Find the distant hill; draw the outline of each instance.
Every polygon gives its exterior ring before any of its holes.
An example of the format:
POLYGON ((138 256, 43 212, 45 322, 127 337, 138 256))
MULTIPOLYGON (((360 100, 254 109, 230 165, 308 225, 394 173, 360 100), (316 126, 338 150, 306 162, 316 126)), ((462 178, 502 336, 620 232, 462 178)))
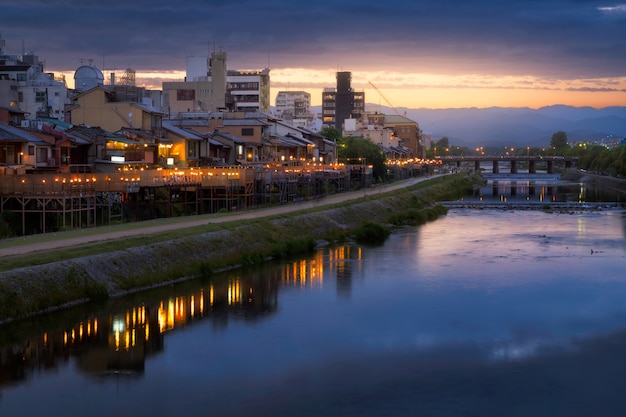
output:
POLYGON ((447 135, 451 143, 474 146, 494 145, 511 146, 548 146, 554 131, 565 131, 570 141, 574 142, 586 140, 593 142, 612 136, 622 138, 626 137, 626 107, 611 107, 600 109, 588 107, 574 107, 558 105, 538 109, 522 108, 500 108, 496 107, 481 109, 472 108, 435 110, 429 109, 397 109, 402 113, 406 112, 407 117, 418 122, 423 132, 431 135, 436 139, 447 135))
MULTIPOLYGON (((557 131, 565 131, 570 141, 575 142, 585 140, 593 142, 609 137, 626 138, 626 107, 610 107, 599 109, 588 107, 576 107, 556 105, 537 109, 523 108, 508 108, 494 107, 482 109, 474 108, 442 109, 408 108, 397 108, 396 110, 410 119, 418 122, 422 131, 436 139, 447 136, 452 144, 471 147, 480 146, 528 146, 539 147, 549 145, 553 133, 557 131)), ((366 105, 367 109, 389 114, 395 113, 391 108, 379 105, 366 105)))

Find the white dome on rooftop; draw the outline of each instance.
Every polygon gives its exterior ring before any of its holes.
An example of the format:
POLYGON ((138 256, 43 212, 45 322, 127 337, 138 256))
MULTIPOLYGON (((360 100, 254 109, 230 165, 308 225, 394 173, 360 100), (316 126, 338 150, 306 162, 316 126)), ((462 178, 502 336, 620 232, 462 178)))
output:
POLYGON ((104 77, 102 72, 95 66, 83 65, 76 70, 74 75, 75 85, 75 89, 82 91, 85 91, 93 88, 97 86, 102 86, 104 82, 104 77))

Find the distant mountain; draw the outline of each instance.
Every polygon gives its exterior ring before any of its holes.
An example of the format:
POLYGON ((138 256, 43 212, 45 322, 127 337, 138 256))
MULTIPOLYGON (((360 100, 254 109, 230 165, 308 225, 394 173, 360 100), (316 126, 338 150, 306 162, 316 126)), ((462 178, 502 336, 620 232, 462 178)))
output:
POLYGON ((504 108, 496 107, 481 109, 474 108, 458 109, 397 109, 400 113, 417 122, 424 133, 429 134, 435 139, 446 136, 450 139, 450 143, 468 146, 548 146, 554 132, 564 131, 571 142, 584 141, 597 141, 609 137, 626 138, 626 107, 609 107, 601 109, 557 105, 537 109, 523 108, 504 108))
MULTIPOLYGON (((537 109, 492 107, 488 108, 426 109, 396 108, 397 112, 418 123, 423 132, 437 139, 447 136, 452 144, 471 147, 482 146, 530 146, 535 147, 548 146, 553 133, 560 131, 566 132, 568 139, 573 142, 585 140, 596 141, 609 137, 626 138, 626 107, 610 107, 599 109, 588 107, 576 107, 556 105, 537 109)), ((379 105, 366 105, 366 108, 387 114, 395 113, 391 108, 379 105)))

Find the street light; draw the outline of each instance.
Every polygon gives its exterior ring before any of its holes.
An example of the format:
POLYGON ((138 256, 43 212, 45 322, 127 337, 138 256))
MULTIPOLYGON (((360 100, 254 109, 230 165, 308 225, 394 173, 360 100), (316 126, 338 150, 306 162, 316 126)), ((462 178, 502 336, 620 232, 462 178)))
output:
POLYGON ((363 163, 363 172, 362 170, 363 181, 364 195, 366 198, 367 186, 367 182, 366 178, 367 172, 367 166, 366 159, 364 156, 363 158, 359 158, 360 162, 362 159, 363 163))

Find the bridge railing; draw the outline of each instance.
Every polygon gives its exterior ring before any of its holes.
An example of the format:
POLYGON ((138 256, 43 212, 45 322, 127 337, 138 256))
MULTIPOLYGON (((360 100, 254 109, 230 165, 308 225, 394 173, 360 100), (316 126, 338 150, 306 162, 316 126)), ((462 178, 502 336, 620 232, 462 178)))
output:
POLYGON ((513 160, 518 161, 562 161, 571 162, 578 161, 579 157, 561 156, 543 156, 531 155, 527 156, 513 155, 493 155, 489 156, 483 155, 463 155, 461 156, 438 156, 434 158, 443 161, 482 161, 505 160, 509 161, 513 160))

